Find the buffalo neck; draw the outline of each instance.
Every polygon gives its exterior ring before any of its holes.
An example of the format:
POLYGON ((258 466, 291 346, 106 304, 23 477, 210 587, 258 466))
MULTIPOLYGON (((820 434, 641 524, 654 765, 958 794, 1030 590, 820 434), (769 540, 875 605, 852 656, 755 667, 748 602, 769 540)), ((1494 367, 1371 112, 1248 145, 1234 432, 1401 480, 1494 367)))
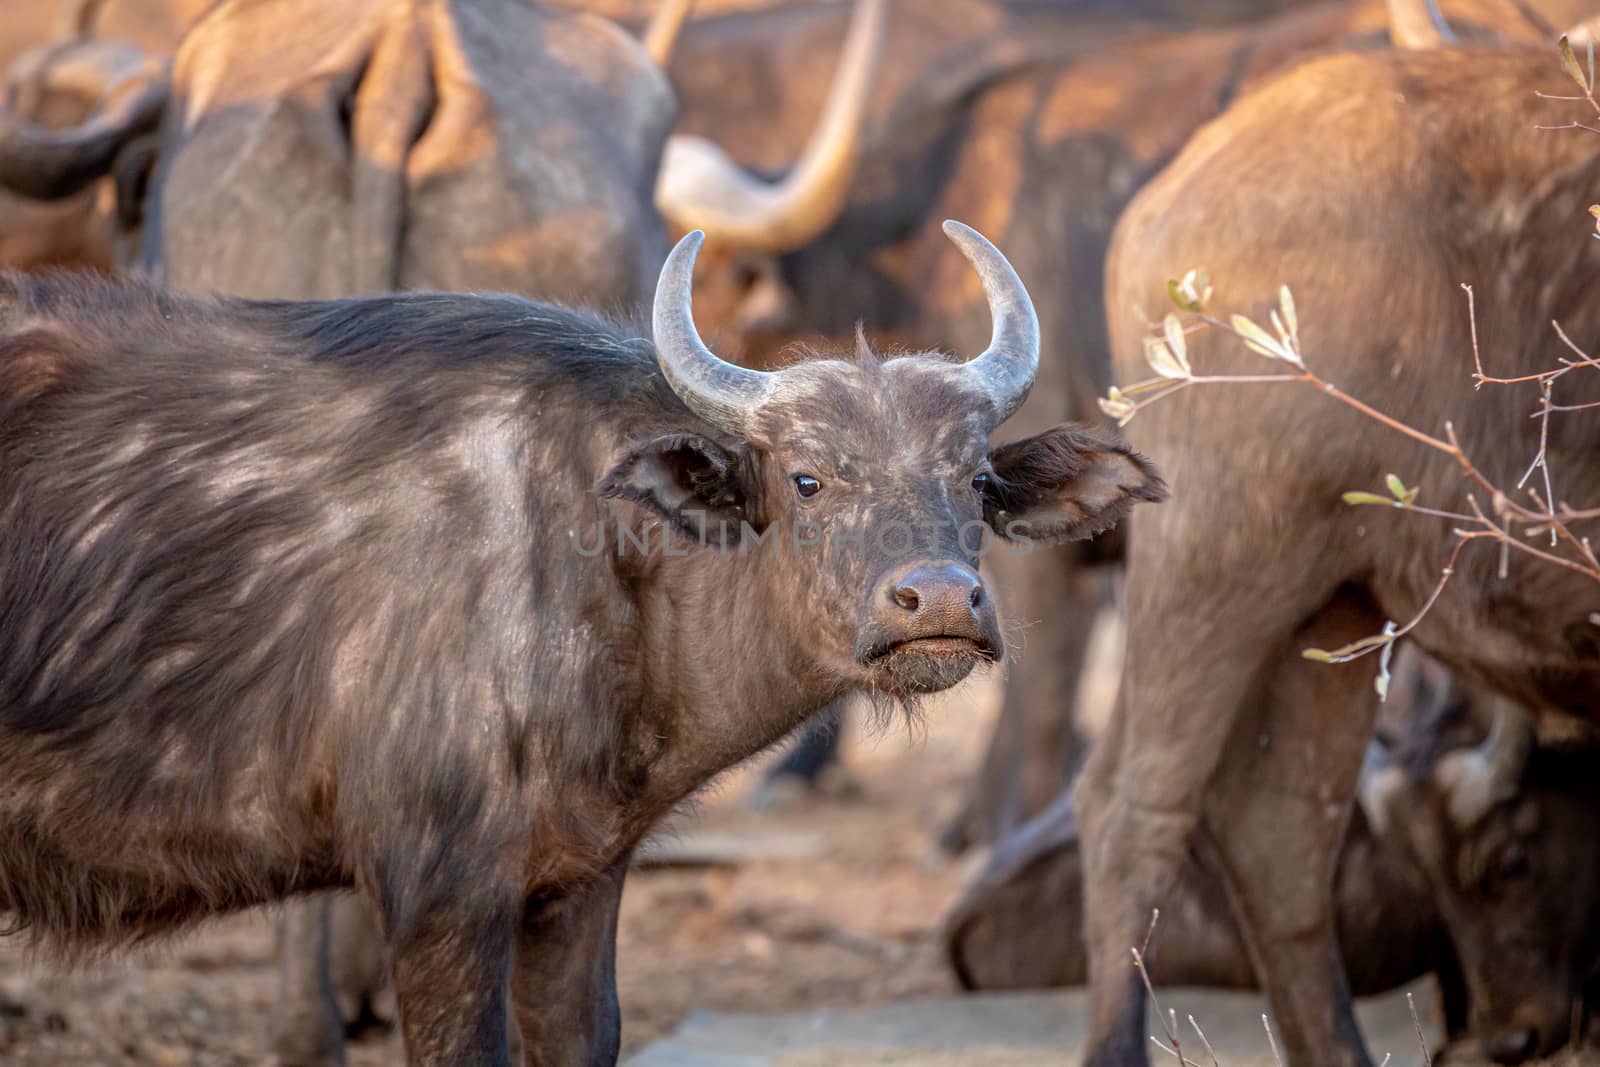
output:
POLYGON ((818 662, 815 637, 791 633, 770 572, 773 561, 762 554, 697 546, 687 547, 682 557, 658 560, 635 586, 640 625, 639 670, 642 723, 660 727, 645 789, 645 805, 663 812, 722 771, 775 743, 849 688, 845 681, 818 662))

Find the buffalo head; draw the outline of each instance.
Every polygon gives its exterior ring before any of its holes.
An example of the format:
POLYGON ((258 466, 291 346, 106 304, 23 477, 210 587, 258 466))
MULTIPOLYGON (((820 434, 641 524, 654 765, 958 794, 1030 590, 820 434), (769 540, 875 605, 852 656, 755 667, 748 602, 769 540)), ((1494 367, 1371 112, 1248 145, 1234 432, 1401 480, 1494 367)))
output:
POLYGON ((1600 960, 1600 925, 1593 902, 1600 889, 1600 848, 1593 831, 1600 794, 1592 776, 1593 755, 1539 747, 1525 711, 1497 697, 1466 693, 1460 682, 1442 675, 1427 683, 1434 722, 1420 734, 1437 740, 1425 750, 1403 745, 1389 750, 1380 769, 1366 777, 1361 792, 1362 806, 1383 835, 1407 851, 1426 877, 1459 959, 1471 1006, 1470 1030, 1481 1038, 1484 1052, 1500 1063, 1514 1063, 1554 1051, 1574 1036, 1583 1023, 1584 984, 1600 960), (1475 718, 1492 719, 1485 737, 1475 718))
POLYGON ((993 336, 986 351, 964 363, 933 353, 879 357, 862 342, 850 357, 815 358, 775 371, 754 371, 722 360, 707 348, 693 324, 689 289, 701 233, 688 234, 667 258, 656 294, 652 321, 659 363, 674 394, 714 433, 675 434, 638 444, 602 482, 599 494, 639 501, 680 529, 728 551, 764 553, 758 582, 841 686, 905 698, 950 687, 980 663, 1000 659, 1004 644, 994 603, 977 567, 992 534, 1014 542, 1052 543, 1089 537, 1111 526, 1139 500, 1161 500, 1166 487, 1144 458, 1096 432, 1068 425, 1013 444, 991 449, 989 436, 1026 398, 1038 366, 1039 330, 1031 299, 1010 264, 985 238, 962 224, 946 222, 946 232, 978 271, 993 316, 993 336))

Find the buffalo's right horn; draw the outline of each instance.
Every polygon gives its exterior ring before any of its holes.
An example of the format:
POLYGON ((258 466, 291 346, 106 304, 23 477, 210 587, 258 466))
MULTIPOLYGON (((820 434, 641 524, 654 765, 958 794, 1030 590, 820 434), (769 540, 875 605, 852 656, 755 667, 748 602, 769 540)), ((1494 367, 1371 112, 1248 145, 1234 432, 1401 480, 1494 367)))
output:
POLYGON ((720 147, 701 137, 672 135, 664 151, 655 196, 657 206, 667 219, 681 229, 701 229, 724 243, 778 253, 800 247, 828 228, 843 208, 858 160, 866 108, 884 46, 887 0, 857 0, 834 83, 819 123, 796 164, 780 182, 757 179, 729 159, 720 147))
POLYGON ((1027 290, 1007 259, 982 234, 958 221, 946 220, 942 229, 978 272, 988 303, 993 324, 990 344, 984 352, 961 367, 962 372, 989 394, 1001 422, 1005 420, 1023 403, 1032 387, 1039 366, 1040 332, 1036 312, 1027 290))
POLYGON ((1438 8, 1437 0, 1387 0, 1390 38, 1396 48, 1408 50, 1423 50, 1448 47, 1456 43, 1456 38, 1438 8))
POLYGON ((652 312, 652 325, 658 361, 671 388, 691 411, 722 431, 744 438, 750 434, 752 414, 767 400, 776 382, 777 374, 743 368, 724 361, 709 350, 700 337, 693 321, 691 292, 695 259, 705 237, 699 230, 683 236, 668 256, 659 275, 652 312))
POLYGON ((169 95, 168 65, 130 47, 106 42, 81 42, 59 50, 35 76, 47 88, 65 88, 110 103, 79 127, 60 131, 40 129, 9 111, 0 109, 0 184, 23 196, 44 200, 69 197, 109 172, 120 148, 158 124, 169 95))
POLYGON ((1463 751, 1451 752, 1440 759, 1434 773, 1435 779, 1444 790, 1450 816, 1457 826, 1467 828, 1475 824, 1497 805, 1515 794, 1535 741, 1533 726, 1526 712, 1503 698, 1495 698, 1496 712, 1491 732, 1480 745, 1463 751))

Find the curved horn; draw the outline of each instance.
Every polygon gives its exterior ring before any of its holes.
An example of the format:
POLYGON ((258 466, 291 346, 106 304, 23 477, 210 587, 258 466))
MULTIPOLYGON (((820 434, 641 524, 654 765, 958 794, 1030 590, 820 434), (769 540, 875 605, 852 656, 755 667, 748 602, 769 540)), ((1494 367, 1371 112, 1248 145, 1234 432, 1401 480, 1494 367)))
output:
POLYGON ((1535 740, 1532 722, 1522 709, 1502 699, 1496 698, 1496 714, 1488 737, 1476 748, 1450 753, 1441 759, 1434 773, 1435 779, 1444 789, 1450 816, 1457 826, 1467 828, 1475 824, 1497 805, 1515 793, 1535 740))
POLYGON ((76 38, 85 36, 91 31, 98 16, 103 0, 69 0, 58 7, 52 25, 52 36, 57 39, 76 38))
POLYGON ((1448 47, 1456 44, 1456 38, 1439 11, 1437 0, 1387 0, 1391 43, 1397 48, 1407 50, 1422 50, 1448 47))
POLYGON ((167 65, 126 46, 90 41, 65 51, 40 75, 48 86, 59 86, 112 102, 79 127, 61 131, 40 129, 9 111, 0 110, 0 184, 23 196, 39 199, 57 199, 72 195, 109 172, 118 151, 128 142, 156 126, 169 96, 167 65))
POLYGON ((1600 18, 1595 18, 1579 23, 1565 34, 1570 46, 1575 49, 1591 42, 1600 42, 1600 18))
POLYGON ((691 292, 695 259, 705 237, 699 230, 683 236, 668 256, 659 275, 652 312, 652 322, 657 358, 671 389, 692 412, 723 432, 747 437, 751 416, 769 396, 775 384, 775 375, 736 366, 720 359, 704 345, 693 322, 691 292))
POLYGON ((858 0, 852 16, 835 79, 819 122, 801 156, 785 178, 775 183, 758 179, 739 167, 716 145, 701 137, 674 134, 666 144, 655 196, 657 207, 677 228, 704 230, 726 243, 777 252, 798 248, 825 230, 843 209, 859 158, 866 107, 875 80, 885 38, 887 0, 858 0))
POLYGON ((965 364, 962 371, 979 382, 993 401, 1002 422, 1022 404, 1032 387, 1039 365, 1040 335, 1037 316, 1029 294, 1012 266, 993 244, 975 230, 955 220, 945 220, 943 230, 978 272, 988 302, 993 325, 990 344, 982 354, 965 364))
POLYGON ((1405 787, 1405 774, 1385 745, 1379 740, 1375 739, 1369 743, 1358 780, 1357 799, 1365 818, 1378 837, 1387 837, 1392 808, 1405 787))
POLYGON ((693 0, 661 0, 641 39, 645 49, 658 68, 665 72, 670 65, 672 54, 680 32, 693 4, 693 0))

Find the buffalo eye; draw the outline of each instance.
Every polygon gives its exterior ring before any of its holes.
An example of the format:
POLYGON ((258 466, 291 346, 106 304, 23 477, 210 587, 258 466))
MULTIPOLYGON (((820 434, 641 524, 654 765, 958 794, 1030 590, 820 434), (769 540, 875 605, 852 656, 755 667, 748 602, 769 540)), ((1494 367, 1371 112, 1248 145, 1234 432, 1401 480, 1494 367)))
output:
POLYGON ((1530 871, 1530 863, 1526 849, 1520 845, 1513 845, 1504 852, 1500 858, 1498 866, 1498 872, 1501 878, 1507 880, 1519 879, 1527 876, 1530 871))
POLYGON ((982 495, 987 493, 992 483, 992 476, 990 472, 980 472, 973 477, 971 484, 974 490, 982 495))
POLYGON ((823 489, 821 483, 813 477, 805 474, 797 474, 792 476, 796 491, 801 498, 809 498, 814 496, 823 489))

